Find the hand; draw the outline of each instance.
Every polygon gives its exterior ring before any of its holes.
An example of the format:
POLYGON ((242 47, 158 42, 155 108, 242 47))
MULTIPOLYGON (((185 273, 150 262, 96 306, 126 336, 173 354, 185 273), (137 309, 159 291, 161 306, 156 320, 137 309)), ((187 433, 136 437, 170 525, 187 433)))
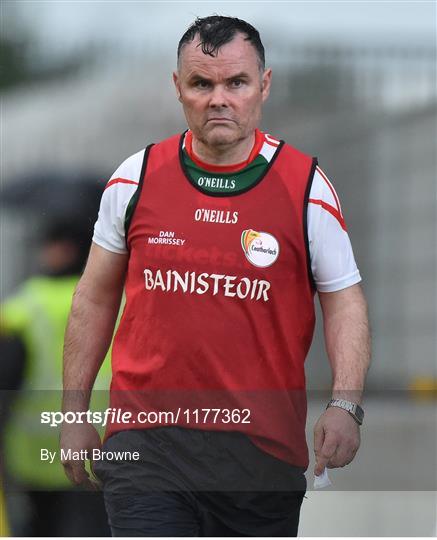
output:
POLYGON ((91 479, 85 468, 85 459, 91 459, 93 449, 101 449, 101 443, 100 437, 96 429, 90 423, 78 424, 68 424, 64 423, 61 429, 60 446, 63 452, 63 459, 61 459, 64 469, 66 475, 73 484, 82 486, 90 490, 96 491, 100 489, 100 484, 96 481, 91 479), (84 459, 73 459, 75 453, 84 459))
POLYGON ((316 465, 313 473, 318 476, 322 473, 325 467, 332 468, 343 467, 348 464, 353 460, 360 445, 360 435, 359 426, 348 412, 338 407, 329 407, 319 418, 314 428, 314 448, 316 459, 316 465))

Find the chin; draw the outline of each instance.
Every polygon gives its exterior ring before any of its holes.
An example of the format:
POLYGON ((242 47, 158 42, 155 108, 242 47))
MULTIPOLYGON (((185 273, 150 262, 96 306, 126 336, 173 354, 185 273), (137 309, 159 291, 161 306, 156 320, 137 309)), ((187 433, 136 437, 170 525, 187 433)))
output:
POLYGON ((238 134, 232 130, 228 128, 215 128, 205 135, 205 139, 209 145, 218 146, 222 146, 229 145, 235 143, 238 139, 238 134))

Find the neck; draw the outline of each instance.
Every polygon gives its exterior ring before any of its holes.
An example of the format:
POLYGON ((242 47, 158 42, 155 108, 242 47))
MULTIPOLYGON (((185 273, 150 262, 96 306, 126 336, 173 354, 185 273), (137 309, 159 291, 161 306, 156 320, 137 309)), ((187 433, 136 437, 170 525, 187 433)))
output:
POLYGON ((193 133, 192 144, 192 152, 202 161, 214 165, 231 165, 240 163, 246 161, 251 153, 255 143, 255 131, 249 137, 231 144, 217 147, 211 147, 195 137, 193 133))

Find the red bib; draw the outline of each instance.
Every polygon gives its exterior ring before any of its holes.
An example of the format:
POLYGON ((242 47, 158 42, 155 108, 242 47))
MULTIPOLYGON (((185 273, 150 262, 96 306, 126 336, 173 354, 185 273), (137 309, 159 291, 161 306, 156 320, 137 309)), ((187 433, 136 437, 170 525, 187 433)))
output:
POLYGON ((261 449, 296 466, 308 467, 308 451, 305 438, 306 406, 304 361, 311 343, 315 324, 314 293, 310 270, 306 217, 308 196, 316 161, 286 144, 280 144, 263 177, 246 192, 238 194, 208 194, 188 179, 181 160, 181 136, 174 136, 146 150, 139 195, 127 236, 130 255, 125 287, 126 305, 113 345, 111 405, 133 413, 129 424, 116 421, 109 425, 107 435, 122 429, 144 429, 173 424, 190 428, 244 432, 261 449))

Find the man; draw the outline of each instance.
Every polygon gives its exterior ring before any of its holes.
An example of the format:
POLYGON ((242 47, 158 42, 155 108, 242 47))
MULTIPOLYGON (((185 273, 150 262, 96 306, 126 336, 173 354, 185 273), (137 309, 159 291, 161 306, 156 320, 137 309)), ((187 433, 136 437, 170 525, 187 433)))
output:
MULTIPOLYGON (((84 216, 75 218, 51 219, 43 232, 38 252, 39 272, 27 278, 1 305, 0 336, 0 408, 0 465, 5 461, 5 489, 11 531, 14 536, 51 536, 82 535, 106 536, 109 532, 103 498, 100 493, 86 493, 72 486, 66 477, 59 460, 53 462, 39 459, 42 449, 57 453, 59 444, 59 432, 40 423, 38 412, 59 409, 61 393, 63 339, 73 293, 86 260, 92 229, 84 216)), ((105 389, 109 382, 109 365, 107 361, 100 371, 98 385, 105 389)))
MULTIPOLYGON (((322 414, 315 427, 316 474, 351 463, 359 445, 360 402, 370 354, 366 304, 337 195, 316 161, 258 129, 262 106, 269 94, 272 72, 264 67, 264 51, 258 32, 243 20, 216 16, 196 20, 182 37, 178 49, 178 67, 173 77, 178 99, 182 103, 189 130, 137 153, 119 167, 105 188, 86 271, 76 291, 66 337, 64 373, 64 411, 86 411, 93 382, 112 335, 124 285, 127 301, 113 347, 112 407, 131 414, 131 421, 113 420, 106 433, 104 451, 130 452, 130 458, 94 461, 94 470, 104 484, 105 500, 114 536, 173 536, 222 535, 281 536, 296 535, 308 461, 304 430, 306 411, 304 364, 314 330, 314 295, 316 288, 322 305, 327 349, 333 372, 333 398, 341 398, 322 414)), ((91 424, 64 425, 61 447, 91 452, 100 446, 100 440, 91 424)), ((74 483, 92 484, 81 461, 64 460, 65 472, 74 483)))

